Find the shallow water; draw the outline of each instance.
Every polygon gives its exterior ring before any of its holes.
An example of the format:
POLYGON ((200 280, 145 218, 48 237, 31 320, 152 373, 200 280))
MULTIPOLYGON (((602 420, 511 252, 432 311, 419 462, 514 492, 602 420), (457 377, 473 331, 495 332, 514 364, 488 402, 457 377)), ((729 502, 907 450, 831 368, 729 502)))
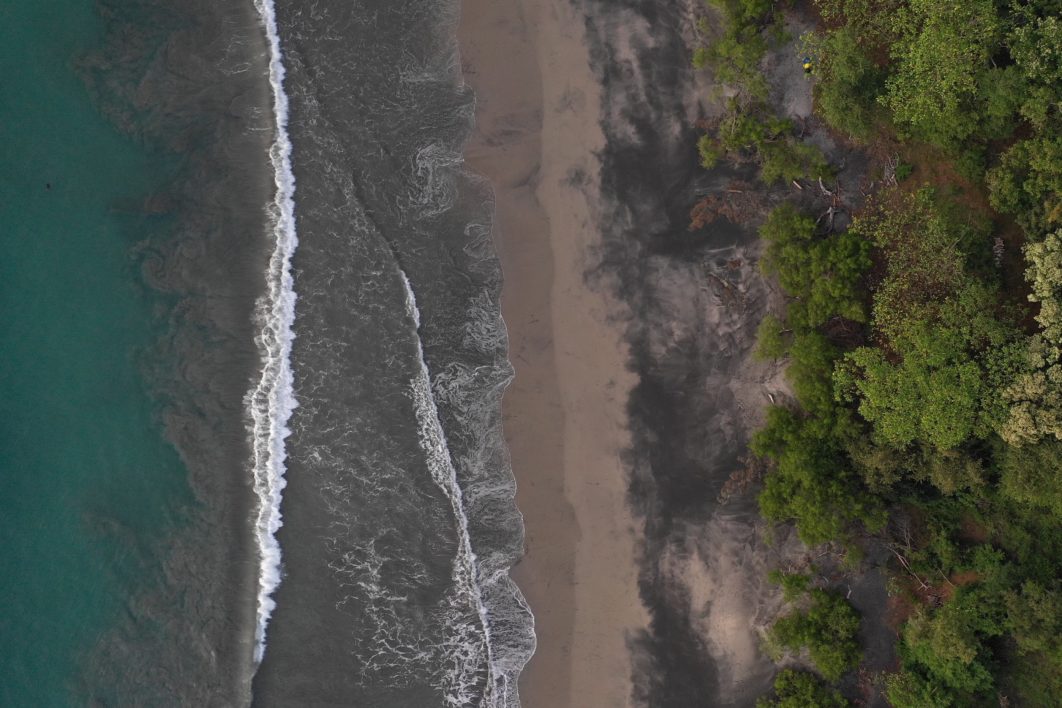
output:
POLYGON ((522 550, 522 524, 512 500, 514 487, 500 430, 500 395, 511 375, 497 303, 501 275, 490 245, 492 198, 488 186, 463 171, 461 151, 471 125, 473 102, 457 68, 455 29, 457 3, 450 0, 317 4, 311 9, 286 1, 277 6, 290 100, 299 248, 293 262, 298 303, 292 359, 298 408, 293 412, 280 540, 284 569, 263 663, 255 680, 255 704, 288 705, 300 701, 382 706, 437 705, 516 705, 516 677, 533 645, 529 614, 506 571, 522 550))

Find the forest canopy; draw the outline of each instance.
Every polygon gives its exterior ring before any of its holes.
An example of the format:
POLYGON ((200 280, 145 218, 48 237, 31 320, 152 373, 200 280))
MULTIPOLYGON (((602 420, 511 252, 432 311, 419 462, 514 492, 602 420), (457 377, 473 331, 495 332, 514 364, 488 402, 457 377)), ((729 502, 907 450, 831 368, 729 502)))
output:
MULTIPOLYGON (((722 35, 693 57, 729 87, 726 110, 708 125, 697 146, 702 165, 754 166, 770 195, 792 186, 791 197, 762 215, 762 269, 783 291, 786 306, 761 321, 757 356, 784 362, 793 400, 772 406, 749 448, 768 468, 758 499, 766 520, 793 524, 806 545, 838 542, 858 557, 861 546, 883 545, 891 555, 889 590, 906 610, 897 620, 898 667, 878 683, 893 706, 914 708, 991 705, 1055 706, 1062 691, 1062 282, 1062 3, 1057 0, 813 0, 817 26, 797 42, 785 36, 787 4, 765 0, 708 0, 723 21, 722 35), (781 113, 764 70, 770 52, 798 46, 813 86, 815 119, 827 126, 834 142, 862 150, 871 163, 872 186, 849 221, 834 229, 836 197, 827 187, 840 169, 792 117, 781 113), (808 190, 833 197, 828 216, 809 210, 808 190)), ((858 614, 826 584, 782 573, 790 610, 771 627, 766 640, 776 653, 805 656, 813 673, 784 670, 760 706, 840 706, 848 703, 831 685, 859 663, 858 614)))

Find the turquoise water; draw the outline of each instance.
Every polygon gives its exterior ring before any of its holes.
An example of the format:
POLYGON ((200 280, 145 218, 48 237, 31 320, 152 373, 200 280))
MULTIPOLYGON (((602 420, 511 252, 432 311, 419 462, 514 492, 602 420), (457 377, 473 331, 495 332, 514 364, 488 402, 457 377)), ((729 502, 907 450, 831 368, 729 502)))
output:
POLYGON ((0 706, 73 706, 84 657, 128 610, 131 599, 148 588, 159 565, 151 557, 192 499, 177 454, 166 441, 141 371, 141 361, 159 334, 158 302, 141 287, 132 247, 145 236, 165 230, 165 223, 136 209, 151 191, 164 185, 174 167, 165 156, 153 155, 124 137, 96 111, 75 69, 75 60, 101 42, 102 27, 93 13, 94 0, 43 0, 0 3, 0 372, 0 657, 0 706))

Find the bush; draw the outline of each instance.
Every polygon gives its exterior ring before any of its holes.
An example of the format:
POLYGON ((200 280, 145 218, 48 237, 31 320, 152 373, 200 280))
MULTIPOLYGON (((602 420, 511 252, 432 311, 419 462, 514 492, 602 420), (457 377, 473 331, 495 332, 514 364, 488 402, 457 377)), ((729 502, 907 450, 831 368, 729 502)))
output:
POLYGON ((1049 438, 1039 443, 1020 446, 1006 446, 1002 452, 1000 463, 1001 471, 1000 488, 1006 496, 1018 502, 1048 509, 1062 518, 1062 442, 1054 438, 1049 438))
POLYGON ((775 0, 709 0, 710 4, 720 11, 723 17, 724 32, 707 47, 694 52, 694 65, 698 68, 711 65, 714 69, 719 82, 734 86, 756 98, 764 98, 767 93, 767 85, 759 70, 759 64, 769 45, 766 33, 769 28, 776 25, 779 17, 775 0))
POLYGON ((789 345, 789 333, 782 322, 774 314, 768 314, 763 317, 757 329, 757 344, 754 354, 757 359, 764 360, 777 359, 785 354, 789 345))
POLYGON ((820 326, 837 315, 860 323, 866 319, 861 282, 870 264, 868 243, 857 234, 850 232, 818 238, 814 220, 802 214, 788 203, 773 210, 759 232, 767 245, 761 265, 766 273, 776 275, 786 294, 798 301, 789 305, 789 320, 795 328, 810 328, 820 326))
POLYGON ((1024 140, 1015 144, 1002 155, 1000 164, 989 172, 987 178, 992 206, 1003 213, 1012 214, 1030 237, 1038 239, 1062 221, 1062 137, 1054 136, 1024 140))
POLYGON ((788 669, 782 671, 776 678, 774 685, 774 698, 770 699, 762 698, 757 701, 756 708, 845 708, 852 705, 835 690, 830 688, 812 674, 788 669))
POLYGON ((708 135, 703 135, 698 140, 697 147, 701 166, 706 169, 710 169, 714 167, 718 161, 725 153, 718 140, 715 139, 708 135))
POLYGON ((877 500, 858 486, 844 459, 820 421, 803 418, 784 408, 774 406, 768 410, 767 425, 753 436, 750 448, 757 455, 775 460, 775 468, 767 477, 758 500, 761 513, 767 520, 777 522, 794 521, 800 538, 809 545, 844 539, 853 523, 861 522, 872 530, 879 529, 884 522, 877 500))
POLYGON ((846 26, 826 34, 817 48, 819 58, 818 81, 814 87, 816 108, 824 120, 838 131, 858 139, 867 139, 881 109, 877 100, 884 89, 885 71, 872 63, 859 45, 857 34, 852 27, 846 26))
POLYGON ((806 609, 794 611, 776 621, 768 633, 768 644, 777 650, 799 651, 806 648, 817 670, 828 680, 835 681, 858 664, 861 658, 857 637, 860 621, 858 612, 838 594, 816 589, 809 592, 810 604, 806 609))
POLYGON ((788 602, 796 601, 799 598, 807 591, 810 581, 810 576, 797 573, 788 573, 778 570, 772 570, 768 575, 769 581, 782 587, 784 600, 788 602))

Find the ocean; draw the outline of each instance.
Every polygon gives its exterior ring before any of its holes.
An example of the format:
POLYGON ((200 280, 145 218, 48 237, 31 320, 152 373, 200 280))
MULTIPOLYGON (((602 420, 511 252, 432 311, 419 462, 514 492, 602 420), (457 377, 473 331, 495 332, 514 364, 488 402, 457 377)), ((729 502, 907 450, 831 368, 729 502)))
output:
POLYGON ((516 706, 516 679, 534 647, 531 614, 507 572, 522 552, 523 532, 501 430, 500 397, 512 374, 498 304, 501 274, 490 242, 493 199, 489 186, 463 169, 461 151, 472 125, 474 98, 462 82, 455 38, 456 0, 278 2, 247 0, 51 0, 0 6, 2 271, 0 278, 0 534, 0 706, 191 705, 516 706))

